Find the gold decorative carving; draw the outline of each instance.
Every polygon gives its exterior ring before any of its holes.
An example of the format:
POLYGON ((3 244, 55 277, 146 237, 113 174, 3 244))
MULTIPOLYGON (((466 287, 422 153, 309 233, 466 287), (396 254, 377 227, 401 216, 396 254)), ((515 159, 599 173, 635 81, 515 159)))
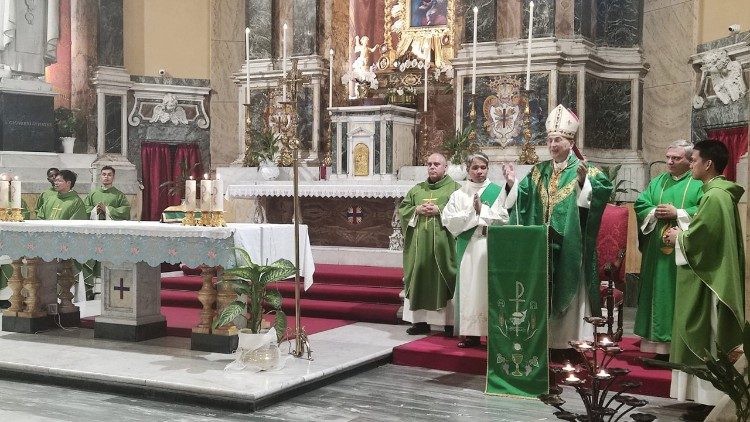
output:
POLYGON ((24 307, 24 299, 21 293, 23 286, 23 278, 21 274, 21 269, 22 263, 20 259, 12 261, 12 274, 8 281, 8 286, 12 292, 10 299, 11 306, 4 311, 3 315, 8 316, 17 316, 18 312, 23 311, 24 307))
POLYGON ((203 283, 202 287, 198 293, 198 298, 203 306, 203 308, 200 314, 200 321, 198 325, 192 328, 192 333, 211 334, 211 327, 214 317, 214 313, 213 306, 217 298, 217 292, 213 284, 213 278, 216 272, 215 268, 202 265, 201 268, 201 275, 203 283))
POLYGON ((384 49, 388 49, 382 55, 387 59, 378 61, 379 69, 384 69, 398 58, 405 54, 410 50, 419 58, 426 59, 430 49, 433 53, 432 58, 437 68, 450 64, 455 54, 453 44, 453 31, 455 19, 455 0, 434 1, 416 0, 385 0, 384 38, 384 49), (393 48, 392 33, 398 34, 399 41, 397 47, 393 48))
POLYGON ((369 148, 366 144, 362 143, 358 143, 354 148, 354 176, 369 176, 369 148))
POLYGON ((58 296, 60 300, 59 311, 61 313, 68 313, 77 311, 78 307, 72 303, 74 297, 71 291, 71 288, 75 281, 74 277, 72 260, 68 259, 61 262, 61 270, 57 280, 60 288, 60 292, 58 296))
POLYGON ((39 289, 41 284, 36 276, 36 267, 38 259, 36 258, 27 258, 27 275, 23 281, 23 287, 27 293, 25 300, 25 310, 18 313, 18 317, 31 318, 36 318, 46 316, 46 312, 41 311, 41 305, 39 299, 39 289))
MULTIPOLYGON (((232 284, 228 282, 226 283, 218 283, 217 306, 217 314, 221 313, 225 307, 237 299, 237 295, 232 284)), ((237 328, 232 321, 213 330, 212 334, 217 335, 231 336, 237 334, 237 328)), ((227 276, 222 276, 225 281, 234 279, 227 276)))
POLYGON ((522 82, 517 77, 504 75, 494 79, 488 84, 497 94, 486 97, 482 109, 484 117, 484 128, 490 139, 497 143, 503 148, 513 143, 514 139, 522 133, 526 98, 520 93, 522 82))

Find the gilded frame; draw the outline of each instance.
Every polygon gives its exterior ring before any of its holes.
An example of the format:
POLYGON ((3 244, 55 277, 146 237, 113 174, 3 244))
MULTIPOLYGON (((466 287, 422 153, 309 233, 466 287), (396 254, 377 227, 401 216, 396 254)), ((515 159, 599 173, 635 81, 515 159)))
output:
POLYGON ((438 67, 449 65, 454 56, 453 39, 455 18, 456 0, 386 0, 385 5, 385 19, 384 26, 385 44, 389 50, 385 55, 388 62, 380 61, 379 66, 382 70, 389 65, 396 59, 402 56, 411 50, 417 58, 426 59, 428 51, 432 50, 431 60, 438 67), (429 5, 431 1, 432 5, 431 9, 424 11, 426 16, 412 16, 412 10, 417 10, 420 5, 429 5), (398 45, 393 49, 393 33, 398 34, 398 45), (427 18, 426 14, 432 10, 433 14, 427 18), (446 10, 441 10, 444 5, 446 10), (427 23, 425 24, 415 25, 419 23, 427 23), (421 22, 415 20, 420 18, 421 22))

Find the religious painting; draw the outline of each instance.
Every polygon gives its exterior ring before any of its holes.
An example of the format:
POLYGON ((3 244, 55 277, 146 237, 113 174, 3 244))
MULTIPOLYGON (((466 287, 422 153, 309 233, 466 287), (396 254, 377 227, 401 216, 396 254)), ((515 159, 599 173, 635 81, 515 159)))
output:
POLYGON ((502 76, 491 80, 488 84, 496 93, 487 97, 484 102, 483 109, 484 121, 483 125, 491 141, 498 144, 503 148, 509 145, 522 143, 520 135, 522 135, 525 104, 525 100, 520 91, 522 83, 520 79, 512 76, 502 76))
POLYGON ((448 0, 411 0, 410 3, 410 19, 409 19, 411 27, 420 27, 446 25, 448 18, 448 0))

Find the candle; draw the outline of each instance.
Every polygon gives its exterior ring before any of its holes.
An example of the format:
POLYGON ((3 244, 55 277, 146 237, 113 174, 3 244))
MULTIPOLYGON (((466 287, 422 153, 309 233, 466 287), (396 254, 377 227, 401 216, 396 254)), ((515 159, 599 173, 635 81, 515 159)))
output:
POLYGON ((570 363, 571 362, 566 362, 566 365, 561 369, 567 372, 571 372, 575 370, 575 366, 574 368, 570 363))
POLYGON ((586 350, 591 349, 591 345, 588 344, 584 342, 581 342, 578 346, 578 348, 582 350, 586 350))
POLYGON ((424 70, 424 99, 423 110, 426 114, 427 110, 427 105, 428 83, 428 69, 431 57, 431 49, 428 49, 427 53, 427 57, 425 61, 424 70))
POLYGON ((213 211, 224 211, 224 202, 223 181, 217 173, 216 178, 212 184, 212 205, 213 211))
POLYGON ((283 27, 282 50, 282 71, 284 80, 282 97, 283 101, 286 101, 286 72, 287 42, 286 36, 287 28, 287 23, 284 23, 283 27))
POLYGON ((604 337, 600 342, 601 345, 604 346, 608 346, 613 344, 612 340, 611 342, 607 337, 604 337))
POLYGON ((9 183, 4 176, 0 180, 0 208, 9 208, 9 187, 10 187, 9 183))
POLYGON ((597 377, 604 378, 608 378, 610 375, 603 369, 602 369, 597 373, 597 377))
POLYGON ((185 189, 186 207, 186 211, 195 211, 196 207, 196 180, 194 180, 193 176, 189 176, 191 177, 186 181, 185 189))
POLYGON ((21 183, 17 176, 10 182, 11 207, 11 208, 20 209, 22 208, 21 203, 22 205, 21 198, 21 183))
POLYGON ((245 32, 245 36, 246 68, 246 104, 250 104, 250 86, 249 88, 250 78, 249 64, 250 58, 250 28, 246 26, 245 32))
POLYGON ((577 382, 581 380, 574 374, 571 373, 565 380, 568 382, 577 382))
POLYGON ((209 178, 209 174, 204 174, 204 179, 200 182, 201 196, 201 211, 211 211, 212 201, 212 182, 209 178))
POLYGON ((528 37, 527 62, 526 71, 526 81, 525 88, 527 91, 530 90, 530 75, 531 57, 531 53, 533 29, 533 18, 534 2, 530 0, 529 5, 529 14, 528 37))
POLYGON ((475 6, 473 9, 474 14, 473 29, 473 35, 472 70, 472 95, 476 95, 476 67, 477 45, 477 25, 478 11, 478 7, 475 6))
POLYGON ((333 66, 334 50, 330 48, 329 53, 329 106, 330 109, 332 107, 333 79, 333 66))

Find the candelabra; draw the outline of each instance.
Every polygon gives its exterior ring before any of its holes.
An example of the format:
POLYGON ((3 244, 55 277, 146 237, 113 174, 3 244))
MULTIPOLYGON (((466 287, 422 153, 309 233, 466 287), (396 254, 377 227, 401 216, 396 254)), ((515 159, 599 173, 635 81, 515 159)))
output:
POLYGON ((186 211, 182 221, 181 224, 187 226, 194 226, 198 223, 197 222, 195 218, 195 214, 194 211, 186 211))
MULTIPOLYGON (((624 393, 639 387, 641 383, 637 381, 622 381, 617 384, 620 391, 613 391, 615 381, 629 373, 628 368, 609 367, 614 357, 623 351, 618 344, 606 337, 599 337, 598 328, 606 325, 606 319, 599 317, 586 317, 585 321, 594 327, 594 341, 570 341, 569 343, 583 358, 581 364, 573 366, 569 361, 563 367, 551 368, 555 378, 548 394, 543 394, 537 397, 544 403, 559 410, 553 414, 559 419, 574 421, 586 421, 593 422, 616 421, 635 409, 646 405, 648 401, 624 393), (562 389, 557 383, 558 374, 562 374, 560 383, 574 388, 581 398, 587 413, 583 415, 567 411, 562 407, 566 402, 560 396, 562 389)), ((657 418, 653 415, 646 413, 634 413, 629 416, 637 422, 649 422, 657 418)))
POLYGON ((476 94, 471 94, 471 102, 470 106, 469 119, 470 131, 468 135, 468 140, 467 151, 470 153, 474 153, 479 151, 479 148, 477 140, 476 125, 476 94))
POLYGON ((519 157, 519 164, 535 165, 539 160, 538 155, 536 154, 534 145, 531 143, 532 137, 531 125, 530 100, 531 94, 534 90, 524 90, 525 97, 524 116, 523 120, 524 130, 523 129, 524 140, 519 157))

